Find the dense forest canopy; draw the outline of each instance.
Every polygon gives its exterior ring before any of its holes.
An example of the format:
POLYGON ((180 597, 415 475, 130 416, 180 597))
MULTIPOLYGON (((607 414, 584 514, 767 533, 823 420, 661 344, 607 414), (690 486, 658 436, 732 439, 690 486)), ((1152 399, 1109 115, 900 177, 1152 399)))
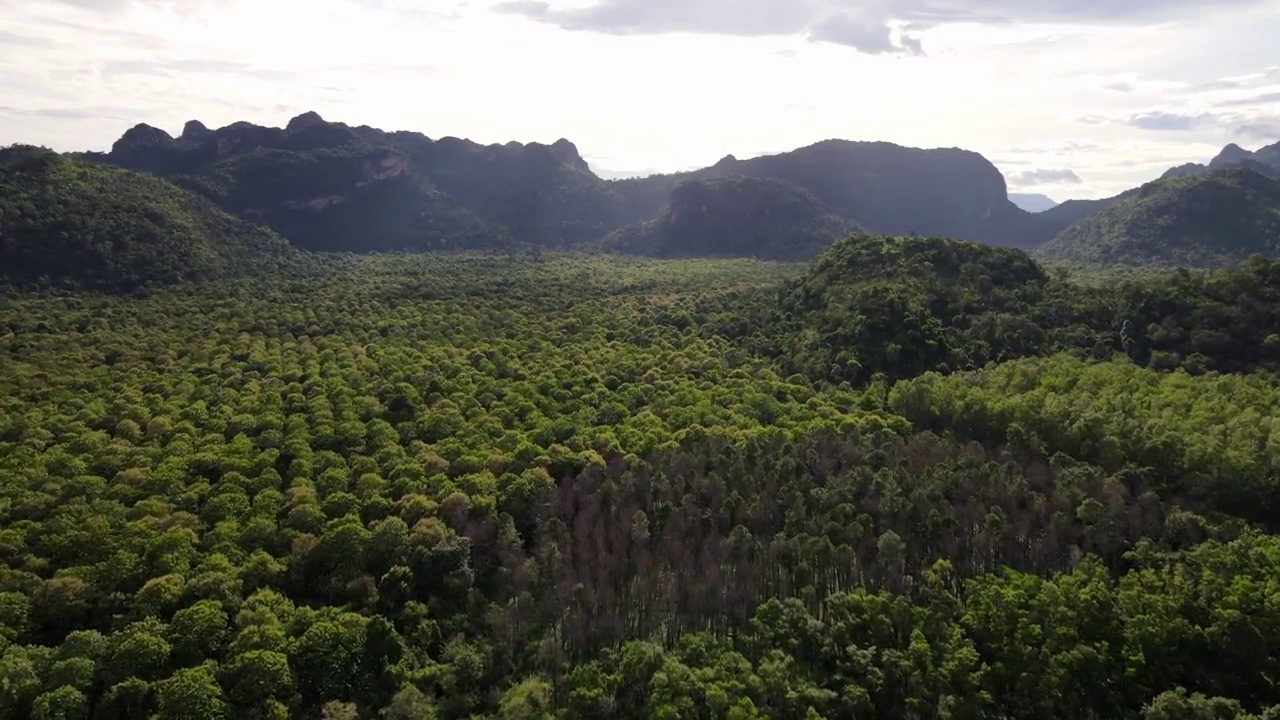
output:
POLYGON ((1280 541, 1276 538, 1280 333, 1280 264, 1259 258, 1227 271, 1142 273, 1092 280, 1038 265, 1022 253, 938 238, 857 236, 836 243, 810 265, 738 260, 657 260, 581 254, 295 255, 284 267, 121 295, 10 288, 0 295, 0 718, 314 719, 822 718, 1277 718, 1280 642, 1280 541))
POLYGON ((1067 202, 1034 216, 1012 205, 1000 170, 975 152, 836 141, 672 175, 607 182, 596 176, 571 142, 493 145, 333 123, 307 112, 283 127, 186 125, 179 136, 140 124, 105 154, 0 148, 0 720, 628 720, 924 720, 1280 720, 1280 297, 1279 144, 1252 153, 1231 145, 1207 165, 1187 164, 1116 198, 1067 202))
POLYGON ((1211 272, 1180 270, 1119 273, 1110 271, 1097 280, 1075 277, 1060 268, 1049 272, 1019 250, 989 247, 942 238, 857 236, 835 243, 789 286, 780 301, 782 342, 769 350, 791 370, 831 380, 865 381, 878 373, 901 379, 931 370, 948 371, 971 369, 1016 358, 1074 351, 1100 360, 1120 351, 1139 364, 1164 369, 1246 371, 1278 368, 1280 345, 1280 264, 1257 257, 1238 267, 1211 272))

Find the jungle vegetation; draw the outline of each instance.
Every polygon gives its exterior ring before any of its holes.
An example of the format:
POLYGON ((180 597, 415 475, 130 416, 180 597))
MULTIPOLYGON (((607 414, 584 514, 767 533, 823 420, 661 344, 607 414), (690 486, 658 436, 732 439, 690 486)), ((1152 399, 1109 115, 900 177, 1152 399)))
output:
POLYGON ((568 253, 295 255, 262 269, 115 294, 38 282, 0 292, 0 718, 220 719, 879 718, 1243 719, 1280 717, 1280 540, 1276 536, 1280 336, 1276 311, 1280 264, 1258 258, 1230 270, 1149 272, 1093 283, 1015 252, 936 238, 860 236, 840 241, 810 265, 741 260, 659 260, 568 253))

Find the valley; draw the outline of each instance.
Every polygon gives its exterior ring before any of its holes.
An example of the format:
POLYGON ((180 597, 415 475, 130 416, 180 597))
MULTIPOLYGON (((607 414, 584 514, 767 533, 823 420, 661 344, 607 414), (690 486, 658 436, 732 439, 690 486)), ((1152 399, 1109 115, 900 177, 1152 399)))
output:
POLYGON ((837 140, 680 174, 608 181, 595 176, 572 143, 489 145, 329 122, 310 112, 279 128, 188 123, 180 135, 136 125, 107 153, 61 153, 19 144, 0 150, 0 719, 437 720, 972 718, 1269 719, 1280 717, 1280 527, 1280 190, 1273 149, 1231 151, 1106 200, 1069 201, 1033 214, 1012 203, 1002 173, 978 153, 837 140))

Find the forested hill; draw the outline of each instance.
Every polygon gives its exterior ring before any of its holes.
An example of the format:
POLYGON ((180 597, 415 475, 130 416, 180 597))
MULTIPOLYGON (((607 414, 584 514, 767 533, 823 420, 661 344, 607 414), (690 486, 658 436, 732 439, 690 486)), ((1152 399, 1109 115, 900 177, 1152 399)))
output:
POLYGON ((779 309, 790 339, 769 351, 785 360, 786 369, 834 381, 865 382, 878 375, 892 380, 931 371, 954 372, 1025 357, 1072 351, 1100 358, 1121 352, 1135 362, 1165 370, 1181 366, 1192 372, 1280 369, 1280 316, 1280 265, 1260 259, 1210 276, 1185 272, 1148 272, 1090 287, 1051 274, 1021 251, 940 238, 859 236, 839 241, 819 257, 785 294, 779 309))
POLYGON ((533 247, 568 248, 597 241, 620 227, 658 218, 674 190, 681 182, 741 176, 781 180, 802 187, 831 209, 831 213, 875 232, 942 235, 999 245, 1035 247, 1067 227, 1060 214, 1030 214, 1009 201, 1003 175, 980 154, 957 149, 915 149, 882 142, 826 141, 792 151, 740 161, 731 156, 710 167, 688 173, 606 182, 593 174, 572 143, 483 145, 455 138, 432 139, 414 132, 390 132, 326 121, 312 112, 293 119, 285 128, 268 128, 241 121, 214 131, 192 120, 177 137, 152 126, 138 125, 125 133, 102 159, 124 167, 156 173, 212 198, 227 210, 273 228, 307 249, 352 251, 533 247))
POLYGON ((601 242, 601 248, 608 251, 663 257, 750 257, 773 260, 798 260, 812 258, 833 242, 858 230, 857 224, 833 214, 820 200, 802 188, 782 180, 736 176, 718 179, 685 181, 673 190, 668 205, 657 218, 620 229, 601 242))
POLYGON ((783 179, 809 191, 836 213, 876 233, 938 235, 997 245, 1032 247, 1056 234, 1061 228, 1054 218, 1026 212, 1009 201, 1006 184, 999 170, 980 154, 958 149, 916 149, 883 142, 859 142, 829 140, 789 152, 743 160, 728 156, 712 167, 686 173, 616 181, 612 185, 624 204, 623 215, 635 222, 652 216, 664 205, 671 190, 683 181, 737 175, 783 179))
POLYGON ((1076 223, 1039 250, 1043 257, 1101 264, 1211 266, 1236 263, 1255 253, 1274 258, 1280 251, 1280 180, 1269 178, 1248 169, 1238 168, 1199 174, 1167 176, 1122 197, 1108 207, 1076 223))
POLYGON ((268 271, 271 264, 294 252, 283 238, 267 230, 226 214, 210 202, 152 176, 97 164, 81 164, 47 150, 24 145, 0 149, 0 277, 20 283, 63 282, 110 291, 187 279, 224 277, 239 273, 268 271))
POLYGON ((1189 163, 1170 169, 1163 177, 1171 177, 1202 174, 1212 171, 1235 168, 1248 169, 1263 175, 1280 178, 1280 142, 1250 152, 1233 143, 1227 146, 1207 164, 1189 163))

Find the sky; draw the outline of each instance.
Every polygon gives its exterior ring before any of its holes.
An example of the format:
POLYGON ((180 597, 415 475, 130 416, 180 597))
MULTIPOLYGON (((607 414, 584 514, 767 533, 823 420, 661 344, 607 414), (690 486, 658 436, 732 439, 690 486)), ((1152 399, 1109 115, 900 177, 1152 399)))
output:
POLYGON ((0 145, 29 142, 63 150, 106 150, 127 128, 143 122, 177 133, 192 118, 214 128, 242 120, 279 127, 303 111, 317 111, 328 120, 493 143, 572 140, 599 175, 611 177, 705 167, 729 153, 741 158, 786 151, 826 139, 879 140, 919 147, 960 147, 981 152, 1005 174, 1011 191, 1046 194, 1058 200, 1109 196, 1157 177, 1170 166, 1210 160, 1228 142, 1254 149, 1280 140, 1280 0, 470 0, 0 0, 0 145))

